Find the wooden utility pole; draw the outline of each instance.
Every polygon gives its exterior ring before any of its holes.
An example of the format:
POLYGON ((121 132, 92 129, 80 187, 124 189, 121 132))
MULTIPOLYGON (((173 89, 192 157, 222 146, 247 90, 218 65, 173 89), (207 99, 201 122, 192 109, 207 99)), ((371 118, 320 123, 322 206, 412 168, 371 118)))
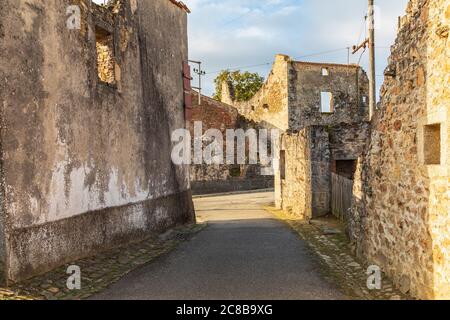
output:
POLYGON ((198 66, 198 68, 194 68, 194 74, 195 72, 198 76, 198 87, 191 87, 194 89, 198 90, 198 104, 201 105, 202 84, 202 75, 203 77, 206 73, 203 71, 202 70, 201 66, 202 62, 200 61, 189 60, 190 63, 197 64, 198 66))
POLYGON ((373 115, 375 111, 376 101, 376 88, 375 53, 375 17, 374 0, 369 0, 369 49, 370 72, 369 77, 370 75, 369 102, 369 119, 372 120, 373 115))
POLYGON ((368 16, 367 17, 368 19, 369 37, 362 42, 361 44, 353 46, 353 55, 361 49, 366 50, 367 46, 369 46, 369 101, 369 120, 372 120, 375 111, 376 101, 376 88, 375 55, 375 19, 374 0, 369 0, 368 16))

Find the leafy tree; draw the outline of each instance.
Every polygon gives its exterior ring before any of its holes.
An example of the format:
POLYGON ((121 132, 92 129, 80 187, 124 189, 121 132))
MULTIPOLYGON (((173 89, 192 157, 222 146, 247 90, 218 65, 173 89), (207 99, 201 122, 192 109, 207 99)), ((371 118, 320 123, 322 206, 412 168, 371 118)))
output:
POLYGON ((239 70, 235 71, 223 70, 216 78, 214 81, 215 83, 215 93, 213 98, 220 101, 222 92, 222 83, 225 81, 230 81, 234 89, 234 96, 236 101, 248 101, 257 93, 264 83, 264 78, 257 73, 251 73, 247 71, 243 72, 239 70))

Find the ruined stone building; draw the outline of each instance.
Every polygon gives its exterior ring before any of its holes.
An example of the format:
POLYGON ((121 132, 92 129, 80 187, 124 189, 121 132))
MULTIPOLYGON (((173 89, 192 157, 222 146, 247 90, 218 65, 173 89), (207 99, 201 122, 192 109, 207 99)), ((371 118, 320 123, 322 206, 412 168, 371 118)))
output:
POLYGON ((294 61, 285 55, 277 55, 271 72, 266 82, 259 92, 248 102, 236 102, 233 98, 233 88, 228 84, 224 84, 222 101, 233 104, 246 118, 278 128, 283 132, 279 148, 279 165, 275 173, 275 196, 277 206, 307 219, 331 213, 331 181, 332 173, 352 179, 357 158, 361 155, 368 134, 368 80, 364 71, 358 66, 294 61))
POLYGON ((87 0, 0 0, 0 117, 1 121, 0 256, 8 279, 15 282, 100 250, 138 240, 176 225, 194 221, 188 168, 175 166, 171 162, 171 131, 185 127, 183 81, 183 63, 187 63, 187 7, 174 0, 156 0, 148 1, 126 0, 110 1, 107 6, 100 7, 87 0))
MULTIPOLYGON (((248 157, 245 164, 239 164, 237 161, 232 164, 227 164, 225 156, 227 147, 226 140, 228 130, 248 132, 247 130, 257 130, 261 127, 256 123, 247 119, 240 114, 237 109, 229 105, 202 95, 200 105, 197 92, 192 91, 192 113, 190 131, 193 146, 195 137, 194 127, 194 123, 202 123, 202 128, 201 133, 204 145, 209 142, 205 135, 208 129, 219 129, 224 140, 223 148, 224 160, 224 164, 211 165, 203 163, 191 165, 191 187, 194 194, 201 194, 273 188, 273 176, 269 175, 264 175, 263 168, 260 163, 256 164, 249 164, 248 157)), ((235 139, 235 151, 239 142, 235 139)), ((245 145, 248 153, 248 141, 245 145)))
POLYGON ((449 37, 450 15, 450 0, 411 0, 408 5, 407 14, 400 19, 397 39, 392 47, 381 95, 381 102, 373 120, 369 144, 359 162, 354 187, 350 234, 359 255, 382 268, 402 291, 424 299, 450 299, 450 89, 450 44, 449 37))

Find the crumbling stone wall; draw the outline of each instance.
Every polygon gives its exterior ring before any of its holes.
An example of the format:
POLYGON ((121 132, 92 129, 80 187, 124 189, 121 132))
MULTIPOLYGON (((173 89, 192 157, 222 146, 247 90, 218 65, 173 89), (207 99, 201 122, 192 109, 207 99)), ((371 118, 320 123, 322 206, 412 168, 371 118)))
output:
POLYGON ((283 134, 280 147, 280 151, 284 153, 284 159, 280 159, 280 168, 276 170, 275 181, 276 190, 275 197, 277 206, 307 220, 331 213, 331 172, 336 172, 334 164, 336 160, 353 160, 358 158, 361 154, 366 141, 369 126, 366 122, 362 124, 343 124, 329 127, 325 126, 309 126, 297 133, 291 132, 283 134), (285 178, 283 180, 283 169, 285 178))
POLYGON ((194 215, 189 184, 189 168, 174 166, 171 161, 171 134, 173 130, 185 127, 182 71, 183 61, 187 61, 187 16, 185 10, 166 0, 143 1, 129 0, 116 1, 103 9, 87 0, 61 1, 19 0, 1 0, 0 23, 0 90, 2 181, 2 204, 5 215, 7 277, 14 281, 44 272, 56 266, 110 247, 143 238, 179 224, 194 221, 194 215), (98 78, 95 30, 97 26, 112 33, 114 38, 115 86, 107 85, 98 78), (67 7, 76 4, 81 10, 81 29, 67 29, 67 7))
POLYGON ((300 62, 293 61, 289 70, 289 126, 291 130, 299 130, 311 125, 322 125, 326 126, 344 123, 359 123, 368 120, 368 79, 366 74, 361 67, 354 65, 344 65, 321 63, 300 62), (333 112, 329 113, 321 113, 321 92, 331 92, 333 100, 332 102, 333 112), (327 70, 327 75, 322 74, 323 69, 327 70))
MULTIPOLYGON (((246 164, 222 164, 218 165, 198 164, 191 165, 191 186, 193 193, 198 194, 214 193, 273 188, 273 176, 261 175, 261 164, 246 164)), ((221 131, 224 141, 224 147, 223 152, 225 161, 226 153, 226 130, 230 129, 233 130, 243 129, 244 131, 250 129, 258 129, 258 125, 242 116, 236 108, 205 96, 201 97, 201 105, 198 104, 198 93, 193 90, 192 95, 193 111, 190 126, 192 145, 194 145, 195 132, 194 131, 194 122, 202 122, 203 135, 209 129, 216 129, 221 131)), ((204 145, 210 143, 210 141, 204 141, 204 145)))
POLYGON ((233 95, 233 88, 229 88, 229 84, 225 83, 222 92, 221 101, 228 104, 232 105, 246 118, 261 124, 267 123, 267 127, 276 127, 283 131, 289 129, 288 116, 288 69, 290 61, 289 57, 285 55, 277 55, 270 74, 262 88, 257 92, 253 98, 248 101, 242 102, 235 101, 233 95))
POLYGON ((449 114, 450 97, 448 86, 450 82, 449 49, 450 2, 446 0, 411 0, 408 5, 407 14, 401 18, 397 39, 392 47, 378 111, 373 121, 370 143, 358 166, 354 192, 353 218, 351 234, 358 254, 381 267, 402 291, 424 299, 450 299, 450 220, 449 183, 450 164, 449 143, 450 139, 449 114), (440 126, 440 132, 434 140, 427 140, 427 125, 440 126), (434 161, 428 162, 426 152, 436 153, 434 161))
POLYGON ((271 72, 265 84, 249 102, 236 102, 233 98, 233 89, 225 82, 222 92, 222 101, 231 104, 247 118, 252 120, 263 126, 272 126, 281 130, 283 134, 280 148, 277 152, 284 152, 285 159, 279 160, 279 165, 284 167, 275 170, 275 197, 277 205, 307 219, 330 213, 331 191, 331 173, 334 169, 334 162, 340 160, 356 160, 362 153, 368 134, 368 77, 360 66, 322 63, 315 63, 295 61, 285 55, 277 55, 271 72), (321 92, 328 92, 332 94, 332 112, 321 112, 321 92), (281 171, 286 171, 286 179, 281 179, 281 171))
POLYGON ((280 147, 284 154, 284 159, 281 160, 280 165, 285 167, 275 171, 275 185, 280 186, 276 191, 276 206, 306 219, 311 219, 312 215, 312 211, 311 160, 311 151, 310 128, 306 128, 295 134, 286 134, 282 136, 280 147), (283 169, 284 174, 280 173, 283 169))

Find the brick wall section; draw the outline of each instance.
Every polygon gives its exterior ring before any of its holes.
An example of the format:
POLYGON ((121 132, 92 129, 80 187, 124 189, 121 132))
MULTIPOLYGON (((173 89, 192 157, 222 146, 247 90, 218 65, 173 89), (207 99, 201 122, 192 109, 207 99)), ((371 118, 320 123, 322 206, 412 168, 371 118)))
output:
POLYGON ((450 82, 449 45, 448 32, 450 21, 450 2, 445 0, 424 1, 412 0, 408 4, 407 13, 402 19, 396 42, 392 47, 388 70, 395 72, 395 77, 387 76, 383 85, 380 109, 374 119, 370 143, 358 166, 357 173, 358 179, 354 186, 354 199, 351 235, 355 243, 358 254, 381 267, 390 276, 401 290, 420 298, 450 298, 450 204, 449 200, 450 168, 449 143, 450 139, 449 116, 450 94, 448 88, 450 82), (435 152, 439 141, 426 142, 425 126, 440 124, 440 164, 427 164, 425 157, 428 148, 435 152))

